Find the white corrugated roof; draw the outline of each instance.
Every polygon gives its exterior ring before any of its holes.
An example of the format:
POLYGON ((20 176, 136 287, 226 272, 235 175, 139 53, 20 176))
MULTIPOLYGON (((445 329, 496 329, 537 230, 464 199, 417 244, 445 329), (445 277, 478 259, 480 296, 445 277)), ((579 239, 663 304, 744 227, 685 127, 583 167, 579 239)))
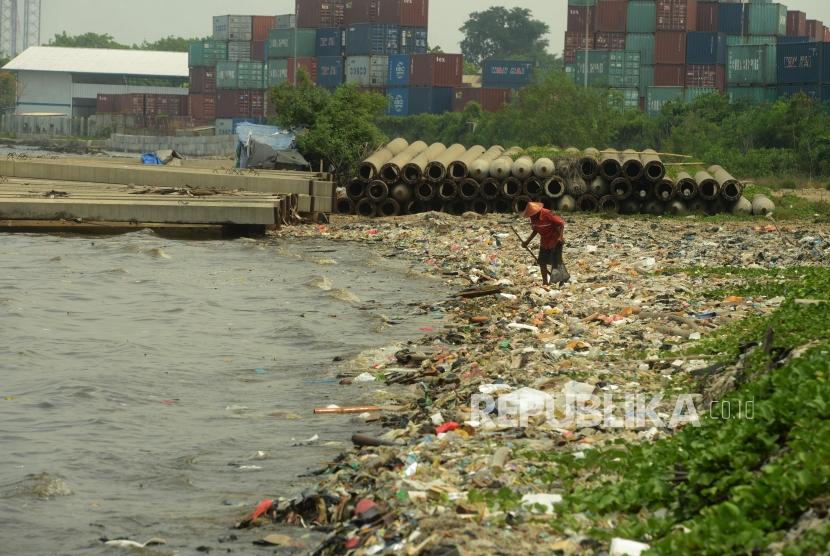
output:
POLYGON ((188 77, 188 53, 130 50, 71 48, 39 46, 29 48, 6 65, 3 69, 13 71, 35 71, 152 76, 167 77, 188 77))

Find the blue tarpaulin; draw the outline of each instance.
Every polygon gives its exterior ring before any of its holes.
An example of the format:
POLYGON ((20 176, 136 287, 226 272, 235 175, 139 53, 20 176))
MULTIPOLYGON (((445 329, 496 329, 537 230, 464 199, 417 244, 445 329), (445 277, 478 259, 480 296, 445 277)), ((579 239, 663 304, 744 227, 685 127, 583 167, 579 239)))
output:
POLYGON ((145 153, 141 155, 142 163, 145 165, 162 165, 163 163, 155 153, 145 153))

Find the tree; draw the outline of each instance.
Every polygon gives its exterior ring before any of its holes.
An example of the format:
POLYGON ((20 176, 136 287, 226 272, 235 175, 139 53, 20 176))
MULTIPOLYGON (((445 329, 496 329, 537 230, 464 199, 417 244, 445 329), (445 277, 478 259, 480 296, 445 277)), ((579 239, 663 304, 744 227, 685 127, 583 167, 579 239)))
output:
POLYGON ((56 34, 54 38, 49 42, 49 46, 63 47, 86 48, 117 49, 126 49, 130 47, 116 42, 113 36, 107 34, 87 33, 75 36, 69 36, 65 31, 60 34, 56 34))
POLYGON ((196 38, 187 38, 181 37, 169 36, 153 42, 143 41, 141 45, 134 45, 133 48, 145 50, 174 52, 188 52, 190 43, 199 42, 204 39, 196 38))
POLYGON ((330 102, 330 93, 325 89, 314 84, 305 69, 299 68, 296 85, 286 82, 269 90, 269 101, 274 108, 276 116, 272 119, 279 126, 291 129, 314 127, 318 117, 330 102))
POLYGON ((546 55, 546 49, 549 43, 545 36, 549 31, 549 26, 541 21, 532 19, 530 9, 516 7, 511 10, 498 6, 482 12, 474 12, 460 30, 464 33, 465 37, 460 46, 465 58, 478 65, 489 57, 516 58, 529 58, 535 60, 541 55, 546 55))
MULTIPOLYGON (((17 82, 15 77, 12 73, 4 71, 0 71, 0 110, 8 109, 15 106, 17 95, 17 82)), ((3 67, 5 63, 0 62, 3 67)))

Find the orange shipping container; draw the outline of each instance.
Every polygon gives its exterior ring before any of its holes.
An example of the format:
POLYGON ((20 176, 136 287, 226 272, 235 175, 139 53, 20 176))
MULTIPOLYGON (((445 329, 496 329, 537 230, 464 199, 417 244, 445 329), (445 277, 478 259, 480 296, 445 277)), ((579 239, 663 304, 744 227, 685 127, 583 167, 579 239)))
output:
POLYGON ((628 0, 598 0, 596 8, 596 17, 595 26, 597 31, 612 32, 620 32, 625 33, 627 21, 628 0))
POLYGON ((252 41, 257 42, 264 42, 268 40, 268 32, 276 26, 276 16, 252 16, 252 41))
POLYGON ((685 32, 679 31, 657 31, 655 34, 655 64, 684 64, 686 57, 686 44, 687 36, 685 32))
POLYGON ((510 89, 494 88, 482 88, 460 87, 453 90, 453 103, 452 108, 454 112, 462 112, 469 102, 476 102, 481 105, 484 111, 491 112, 495 112, 499 110, 509 102, 511 93, 510 89))

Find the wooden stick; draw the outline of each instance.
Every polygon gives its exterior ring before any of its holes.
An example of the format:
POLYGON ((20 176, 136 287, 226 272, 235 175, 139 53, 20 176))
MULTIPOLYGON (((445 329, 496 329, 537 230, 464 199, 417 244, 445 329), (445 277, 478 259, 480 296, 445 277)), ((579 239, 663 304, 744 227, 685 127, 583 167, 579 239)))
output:
MULTIPOLYGON (((524 241, 521 236, 516 229, 512 226, 510 226, 511 229, 515 234, 519 240, 523 247, 524 247, 524 241)), ((526 250, 530 253, 537 265, 539 265, 539 261, 535 254, 533 252, 529 247, 525 247, 526 250)))
POLYGON ((356 406, 358 407, 332 408, 318 408, 314 410, 314 413, 318 415, 341 414, 358 414, 370 412, 378 412, 382 410, 382 408, 378 406, 356 406))

